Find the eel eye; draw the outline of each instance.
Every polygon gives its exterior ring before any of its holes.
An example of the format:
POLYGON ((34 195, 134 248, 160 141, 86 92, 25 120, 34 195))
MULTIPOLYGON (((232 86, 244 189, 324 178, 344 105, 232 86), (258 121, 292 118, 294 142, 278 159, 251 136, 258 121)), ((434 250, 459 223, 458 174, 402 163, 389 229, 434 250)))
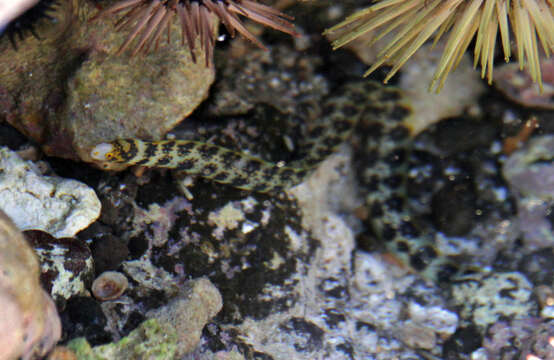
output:
POLYGON ((94 147, 91 151, 91 157, 95 160, 100 161, 104 161, 109 160, 114 157, 113 150, 114 150, 113 145, 112 145, 108 143, 103 143, 94 147))

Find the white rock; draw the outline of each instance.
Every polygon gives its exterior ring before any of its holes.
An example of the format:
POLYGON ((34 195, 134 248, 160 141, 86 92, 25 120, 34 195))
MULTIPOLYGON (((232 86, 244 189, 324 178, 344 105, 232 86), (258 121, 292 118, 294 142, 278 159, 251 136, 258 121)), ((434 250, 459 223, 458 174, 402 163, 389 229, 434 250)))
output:
MULTIPOLYGON (((468 54, 464 55, 456 70, 451 73, 439 94, 428 91, 439 60, 442 55, 444 45, 440 43, 435 48, 431 49, 431 45, 425 45, 417 52, 411 58, 402 69, 402 74, 399 85, 406 93, 414 114, 408 119, 406 124, 411 128, 415 135, 444 118, 457 116, 469 111, 471 106, 477 103, 477 98, 486 90, 483 82, 479 77, 479 73, 473 69, 471 60, 468 54)), ((480 111, 476 107, 473 111, 480 111)))
POLYGON ((32 162, 23 160, 15 153, 6 148, 0 148, 0 208, 12 219, 19 229, 24 230, 36 229, 46 231, 56 238, 73 237, 76 233, 85 228, 99 217, 101 206, 100 202, 93 190, 84 184, 78 181, 49 176, 43 176, 38 169, 32 162))

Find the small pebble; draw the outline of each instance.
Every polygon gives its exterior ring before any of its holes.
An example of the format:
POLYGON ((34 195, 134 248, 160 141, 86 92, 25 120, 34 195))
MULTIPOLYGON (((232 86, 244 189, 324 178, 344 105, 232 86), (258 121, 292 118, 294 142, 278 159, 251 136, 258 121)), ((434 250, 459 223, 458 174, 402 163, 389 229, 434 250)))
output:
POLYGON ((400 328, 399 336, 405 344, 413 348, 418 348, 422 349, 429 350, 433 349, 436 344, 436 337, 435 333, 432 329, 409 322, 400 328))
POLYGON ((64 310, 60 315, 62 320, 63 337, 62 341, 79 337, 85 337, 92 346, 103 344, 113 341, 112 335, 106 330, 106 325, 108 320, 102 310, 102 308, 98 301, 88 296, 79 296, 70 298, 64 310))

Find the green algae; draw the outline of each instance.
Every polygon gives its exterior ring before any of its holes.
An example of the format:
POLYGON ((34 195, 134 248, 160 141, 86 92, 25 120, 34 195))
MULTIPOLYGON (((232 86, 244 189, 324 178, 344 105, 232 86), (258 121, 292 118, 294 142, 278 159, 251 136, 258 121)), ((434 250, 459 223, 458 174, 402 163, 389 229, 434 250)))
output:
POLYGON ((66 346, 76 353, 78 359, 85 360, 107 360, 140 359, 161 360, 174 359, 177 352, 178 346, 178 337, 175 331, 165 326, 161 325, 157 319, 149 319, 144 322, 127 336, 119 341, 114 343, 92 347, 85 338, 77 338, 70 341, 66 346))

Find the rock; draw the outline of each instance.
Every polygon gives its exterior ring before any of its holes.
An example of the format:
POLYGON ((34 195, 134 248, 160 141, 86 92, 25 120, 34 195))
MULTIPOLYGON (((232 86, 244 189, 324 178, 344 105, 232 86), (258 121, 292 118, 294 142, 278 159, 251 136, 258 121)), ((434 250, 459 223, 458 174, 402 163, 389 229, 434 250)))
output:
POLYGON ((97 194, 102 204, 102 212, 99 220, 104 224, 110 226, 116 226, 122 230, 126 230, 132 228, 132 217, 134 210, 134 200, 137 195, 137 178, 130 174, 128 174, 121 179, 120 176, 105 176, 101 179, 97 188, 97 194))
POLYGON ((159 247, 165 244, 170 237, 169 232, 178 218, 178 213, 186 209, 190 209, 190 205, 185 198, 177 196, 173 199, 163 204, 159 205, 155 203, 149 205, 147 210, 137 207, 135 210, 135 214, 132 233, 134 235, 139 233, 149 226, 153 233, 145 234, 149 242, 149 245, 159 247))
MULTIPOLYGON (((0 61, 3 65, 0 70, 0 113, 5 114, 7 121, 41 145, 46 154, 77 160, 90 161, 89 152, 94 145, 119 138, 137 137, 151 139, 160 139, 165 133, 182 120, 207 96, 209 88, 214 78, 214 69, 206 66, 202 55, 195 64, 192 60, 188 49, 181 45, 180 36, 171 36, 171 43, 145 56, 130 57, 126 54, 114 55, 127 34, 115 31, 112 20, 88 21, 97 11, 93 2, 73 0, 62 0, 57 2, 53 16, 57 21, 37 23, 37 31, 44 40, 40 41, 30 36, 18 42, 19 51, 15 51, 6 37, 0 38, 0 61)), ((174 20, 172 33, 180 32, 179 23, 174 20)))
POLYGON ((525 243, 531 252, 542 248, 552 246, 554 242, 554 236, 552 222, 550 214, 554 205, 554 135, 543 135, 532 139, 522 148, 511 155, 504 164, 502 171, 505 178, 514 192, 516 198, 518 210, 516 222, 520 231, 524 237, 525 243))
POLYGON ((160 308, 148 312, 147 317, 156 319, 167 332, 175 332, 177 335, 176 346, 177 344, 176 355, 181 356, 194 350, 199 342, 202 331, 207 322, 217 314, 222 308, 222 298, 217 288, 206 278, 201 278, 186 282, 184 291, 177 297, 173 299, 166 305, 160 308))
POLYGON ((422 349, 431 350, 436 346, 436 336, 434 332, 430 329, 426 327, 415 324, 411 322, 405 322, 399 329, 398 335, 401 340, 409 346, 413 348, 418 348, 422 349))
POLYGON ((421 327, 431 330, 439 336, 443 338, 449 336, 455 332, 458 325, 458 316, 453 312, 438 306, 424 306, 412 301, 408 306, 409 315, 413 323, 421 327))
POLYGON ((550 320, 544 320, 533 317, 519 319, 507 319, 499 322, 490 327, 483 342, 483 346, 472 353, 471 359, 494 359, 507 360, 516 359, 520 360, 543 359, 554 359, 554 347, 551 342, 554 334, 554 321, 550 320))
POLYGON ((160 268, 153 266, 150 260, 140 259, 141 260, 127 261, 123 263, 123 268, 125 272, 130 278, 132 280, 137 283, 137 288, 139 293, 147 293, 152 290, 173 294, 177 291, 176 282, 172 275, 160 268))
POLYGON ((245 114, 253 110, 256 105, 265 104, 272 106, 287 114, 297 114, 301 111, 312 110, 306 107, 299 109, 298 102, 314 106, 328 91, 328 86, 325 78, 316 72, 319 61, 315 56, 302 52, 297 52, 284 45, 276 45, 271 47, 269 52, 262 49, 249 49, 246 57, 242 52, 246 45, 241 41, 234 41, 218 69, 218 76, 227 80, 214 84, 207 106, 206 112, 207 116, 225 116, 245 114))
POLYGON ((56 6, 56 11, 52 13, 52 21, 39 21, 35 26, 35 32, 40 35, 41 40, 31 35, 17 40, 17 52, 13 47, 7 36, 0 37, 0 60, 3 65, 0 69, 0 113, 5 120, 24 133, 39 141, 41 140, 42 130, 45 125, 43 121, 48 115, 48 109, 55 109, 63 99, 63 86, 58 80, 67 77, 69 67, 79 57, 79 52, 60 50, 66 46, 69 30, 77 17, 77 0, 63 0, 58 2, 61 6, 56 6))
POLYGON ((72 298, 68 301, 64 311, 60 314, 63 322, 64 340, 80 337, 86 337, 87 341, 93 345, 104 344, 113 340, 111 335, 105 330, 108 321, 99 303, 93 298, 89 296, 77 296, 72 298))
POLYGON ((219 312, 222 306, 221 296, 213 284, 207 278, 202 278, 185 282, 183 292, 163 307, 148 312, 149 319, 141 323, 136 329, 132 331, 124 338, 117 342, 93 347, 83 338, 78 338, 69 342, 68 347, 75 351, 79 359, 83 358, 92 359, 174 359, 179 358, 195 349, 199 342, 202 330, 208 321, 219 312))
POLYGON ((478 148, 485 148, 490 146, 497 138, 497 127, 493 122, 483 121, 472 117, 464 116, 443 119, 429 130, 432 137, 433 144, 446 156, 450 156, 474 150, 478 148))
POLYGON ((538 309, 533 296, 532 287, 528 280, 521 274, 517 272, 503 273, 477 274, 458 281, 452 287, 452 300, 455 306, 459 306, 461 318, 478 327, 482 333, 490 326, 505 318, 514 319, 519 319, 532 316, 537 313, 538 309))
POLYGON ((550 247, 545 248, 525 254, 521 259, 518 265, 518 271, 522 272, 534 285, 544 285, 551 286, 554 278, 554 267, 551 265, 554 264, 554 247, 550 246, 550 247))
POLYGON ((554 319, 554 286, 540 285, 535 288, 535 294, 538 300, 541 309, 540 316, 546 318, 554 319))
POLYGON ((444 343, 442 355, 444 360, 458 360, 461 353, 462 354, 469 354, 480 346, 482 342, 482 336, 476 326, 469 326, 467 327, 461 327, 444 343))
POLYGON ((524 106, 554 110, 554 58, 545 58, 541 59, 540 66, 543 77, 543 91, 541 92, 538 84, 532 80, 527 71, 521 71, 519 63, 502 64, 494 73, 494 86, 498 89, 508 98, 524 106))
POLYGON ((19 229, 24 230, 36 229, 45 231, 58 238, 71 237, 97 219, 100 213, 100 202, 92 189, 77 181, 51 176, 43 176, 35 165, 31 162, 22 160, 18 155, 6 148, 0 148, 0 207, 16 224, 19 229))
MULTIPOLYGON (((344 151, 327 159, 316 173, 286 196, 271 196, 237 191, 228 187, 198 180, 189 188, 193 196, 189 199, 177 195, 174 180, 167 174, 147 171, 137 191, 125 199, 134 208, 125 224, 114 222, 122 241, 142 238, 145 244, 144 250, 131 261, 124 261, 121 268, 129 280, 129 289, 119 300, 102 303, 102 308, 110 319, 110 332, 124 336, 144 320, 138 313, 150 315, 159 310, 143 311, 147 309, 181 308, 183 300, 179 289, 182 279, 207 276, 223 296, 223 309, 205 329, 200 343, 188 357, 200 360, 205 353, 240 348, 247 359, 251 353, 274 358, 312 359, 327 358, 415 357, 414 351, 400 341, 402 335, 417 335, 422 328, 432 341, 414 338, 413 344, 439 354, 441 343, 455 331, 459 317, 448 309, 436 290, 398 267, 388 266, 378 255, 369 255, 357 250, 350 221, 357 221, 350 213, 361 202, 355 187, 348 154, 344 151), (414 323, 408 334, 401 334, 399 329, 414 323)), ((118 191, 117 183, 110 184, 110 192, 118 191)), ((123 180, 124 187, 128 189, 129 181, 123 180)), ((200 135, 211 137, 209 132, 200 135)))
POLYGON ((554 359, 554 347, 553 343, 554 329, 554 321, 545 322, 536 328, 530 336, 524 339, 522 346, 522 352, 521 359, 532 359, 533 357, 543 359, 554 359))
POLYGON ((553 164, 554 152, 554 135, 545 135, 531 139, 526 146, 513 154, 507 160, 503 168, 503 173, 506 178, 514 189, 525 195, 537 197, 545 200, 554 198, 554 168, 553 164))
POLYGON ((120 239, 110 234, 103 234, 103 235, 93 240, 93 244, 91 245, 91 249, 94 261, 95 273, 98 275, 106 271, 112 270, 116 270, 127 257, 129 253, 129 250, 125 243, 120 239))
POLYGON ((24 235, 35 250, 39 257, 41 268, 41 279, 43 286, 47 289, 59 308, 63 309, 67 300, 74 296, 86 294, 94 276, 94 270, 91 252, 87 245, 79 239, 71 238, 57 239, 46 233, 34 230, 36 231, 25 231, 24 235))
POLYGON ((432 199, 432 217, 434 225, 438 230, 443 232, 448 236, 464 236, 471 230, 474 225, 475 219, 475 213, 476 209, 475 202, 476 195, 474 190, 468 182, 461 182, 457 183, 451 182, 445 185, 442 189, 435 193, 432 199), (455 208, 452 204, 456 204, 455 208))
POLYGON ((469 56, 464 55, 456 70, 449 74, 449 78, 438 94, 430 92, 428 88, 443 50, 443 46, 438 45, 433 48, 429 44, 421 47, 420 51, 417 51, 403 67, 400 83, 400 87, 405 91, 409 98, 414 114, 409 120, 409 126, 416 135, 434 123, 445 118, 461 115, 470 105, 475 104, 478 97, 484 92, 485 88, 477 72, 473 69, 469 56))
POLYGON ((40 285, 39 278, 39 263, 32 249, 12 222, 4 213, 0 211, 0 320, 0 360, 29 359, 35 356, 44 356, 55 344, 61 338, 61 324, 54 303, 40 285))
POLYGON ((96 360, 113 359, 150 359, 155 360, 174 359, 177 351, 177 335, 175 331, 166 327, 155 319, 151 319, 144 322, 126 337, 117 342, 109 344, 92 347, 85 338, 75 338, 66 345, 76 353, 78 359, 96 360))
POLYGON ((79 360, 76 356, 76 354, 70 349, 64 346, 56 346, 48 355, 47 359, 45 360, 79 360))

